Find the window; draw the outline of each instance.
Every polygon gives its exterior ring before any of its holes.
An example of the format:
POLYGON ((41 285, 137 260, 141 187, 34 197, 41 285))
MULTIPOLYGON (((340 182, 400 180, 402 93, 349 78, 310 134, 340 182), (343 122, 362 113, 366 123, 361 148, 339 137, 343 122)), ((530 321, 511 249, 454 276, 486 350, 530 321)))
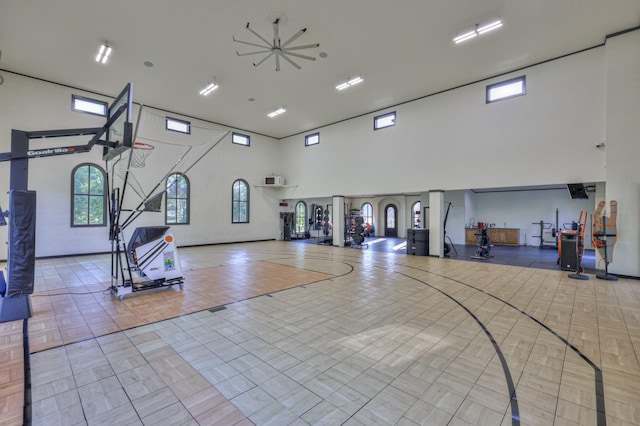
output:
POLYGON ((96 100, 75 95, 72 95, 72 110, 74 111, 86 113, 106 117, 107 113, 107 102, 100 101, 96 100))
POLYGON ((305 146, 309 146, 319 144, 320 140, 320 138, 319 133, 315 133, 313 134, 312 134, 305 136, 305 146))
POLYGON ((374 117, 374 130, 378 130, 383 128, 390 127, 395 125, 396 115, 396 111, 390 113, 374 117))
POLYGON ((233 183, 232 190, 232 223, 249 223, 249 185, 245 180, 239 179, 233 183))
POLYGON ((189 224, 190 184, 188 178, 183 173, 173 173, 167 178, 166 185, 166 199, 165 220, 166 224, 189 224))
POLYGON ((296 205, 295 210, 295 233, 304 233, 306 230, 306 205, 303 201, 299 201, 296 205))
POLYGON ((166 130, 168 130, 188 134, 190 134, 190 122, 185 121, 167 117, 166 120, 166 130))
POLYGON ((106 181, 104 169, 94 164, 86 163, 79 165, 72 170, 72 210, 71 226, 106 226, 106 181))
POLYGON ((422 227, 421 214, 421 202, 419 201, 415 203, 414 203, 412 207, 413 227, 416 228, 420 228, 422 227))
POLYGON ((373 212, 372 205, 369 203, 365 203, 362 205, 361 212, 362 216, 365 224, 373 225, 373 219, 372 210, 373 212))
POLYGON ((501 100, 508 99, 526 94, 526 76, 521 76, 516 78, 490 85, 486 87, 486 103, 489 103, 501 100))
POLYGON ((232 143, 246 146, 250 146, 250 136, 234 132, 232 135, 232 143))

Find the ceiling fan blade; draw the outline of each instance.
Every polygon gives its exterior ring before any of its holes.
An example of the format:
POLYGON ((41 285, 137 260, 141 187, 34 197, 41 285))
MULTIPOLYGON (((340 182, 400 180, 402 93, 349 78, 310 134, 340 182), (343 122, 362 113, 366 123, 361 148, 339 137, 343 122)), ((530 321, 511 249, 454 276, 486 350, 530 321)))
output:
POLYGON ((271 46, 269 45, 261 45, 254 43, 244 41, 235 39, 235 37, 232 37, 234 42, 240 43, 248 45, 262 48, 266 48, 271 49, 271 46))
POLYGON ((290 44, 292 42, 306 32, 306 30, 308 29, 304 28, 300 30, 290 38, 283 44, 282 43, 281 48, 283 48, 290 44))
POLYGON ((251 28, 250 27, 248 22, 245 28, 257 37, 264 41, 266 45, 271 46, 271 44, 266 39, 261 36, 251 28))
POLYGON ((280 55, 288 62, 296 68, 299 69, 301 69, 301 66, 296 63, 288 57, 288 54, 284 53, 280 55))
POLYGON ((260 65, 264 62, 274 54, 272 51, 269 55, 266 56, 258 62, 252 64, 256 67, 260 65))
POLYGON ((319 44, 318 43, 312 44, 300 46, 289 47, 285 49, 285 48, 282 49, 288 51, 293 50, 299 50, 304 49, 315 48, 319 47, 319 44))
POLYGON ((283 52, 283 57, 286 57, 286 55, 290 55, 296 57, 308 60, 315 61, 316 59, 317 58, 305 55, 297 54, 299 53, 289 52, 288 50, 283 52))
POLYGON ((275 54, 276 71, 280 71, 280 61, 279 59, 281 55, 278 53, 275 54))
POLYGON ((280 48, 279 28, 279 18, 277 18, 273 23, 273 30, 274 34, 273 47, 280 48))
POLYGON ((240 53, 236 51, 237 56, 247 56, 256 54, 265 53, 271 52, 271 50, 263 50, 261 51, 252 52, 244 53, 240 53))

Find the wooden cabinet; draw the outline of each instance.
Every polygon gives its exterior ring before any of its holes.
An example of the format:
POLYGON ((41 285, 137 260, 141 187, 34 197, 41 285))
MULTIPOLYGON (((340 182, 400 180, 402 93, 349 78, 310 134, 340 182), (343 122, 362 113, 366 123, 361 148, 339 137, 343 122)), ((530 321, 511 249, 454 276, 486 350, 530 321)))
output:
MULTIPOLYGON (((516 246, 519 245, 520 228, 489 228, 487 232, 493 245, 512 245, 516 246)), ((478 239, 476 235, 479 231, 478 228, 467 228, 465 231, 465 245, 475 245, 478 243, 478 239)))

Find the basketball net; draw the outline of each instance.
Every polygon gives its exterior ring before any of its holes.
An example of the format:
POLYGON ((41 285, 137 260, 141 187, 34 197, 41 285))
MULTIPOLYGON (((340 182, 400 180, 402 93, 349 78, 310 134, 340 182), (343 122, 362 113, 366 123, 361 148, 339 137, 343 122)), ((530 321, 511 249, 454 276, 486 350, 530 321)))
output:
POLYGON ((153 145, 147 143, 139 142, 135 142, 132 150, 130 162, 130 166, 136 168, 141 168, 145 166, 145 160, 151 153, 155 148, 153 145))

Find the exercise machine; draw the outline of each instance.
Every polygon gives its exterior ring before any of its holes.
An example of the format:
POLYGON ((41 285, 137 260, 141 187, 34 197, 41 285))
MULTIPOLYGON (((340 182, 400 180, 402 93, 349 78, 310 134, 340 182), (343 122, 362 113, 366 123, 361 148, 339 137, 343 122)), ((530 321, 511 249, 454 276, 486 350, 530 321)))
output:
POLYGON ((479 232, 475 234, 478 240, 478 249, 475 255, 469 256, 473 259, 485 260, 494 256, 490 255, 491 244, 491 240, 487 232, 489 224, 481 222, 478 222, 477 225, 479 232))
POLYGON ((598 251, 605 263, 605 274, 598 273, 595 278, 612 281, 617 281, 619 277, 609 274, 608 269, 609 264, 613 261, 613 253, 615 245, 617 241, 617 216, 618 204, 616 200, 610 200, 610 216, 607 218, 605 209, 606 203, 603 199, 597 205, 593 214, 592 223, 592 241, 593 245, 598 251))
POLYGON ((559 215, 559 211, 556 207, 555 227, 552 227, 553 224, 542 221, 531 223, 534 225, 539 225, 540 229, 540 235, 534 235, 533 238, 539 238, 540 240, 539 249, 550 249, 557 250, 558 248, 559 215), (552 240, 545 240, 545 234, 551 235, 552 240))
POLYGON ((588 280, 588 276, 583 274, 584 270, 582 265, 582 261, 584 252, 584 236, 589 216, 587 210, 581 210, 578 221, 572 223, 572 229, 563 229, 560 233, 560 241, 558 247, 558 257, 561 270, 574 271, 574 273, 568 275, 569 278, 583 280, 588 280))

